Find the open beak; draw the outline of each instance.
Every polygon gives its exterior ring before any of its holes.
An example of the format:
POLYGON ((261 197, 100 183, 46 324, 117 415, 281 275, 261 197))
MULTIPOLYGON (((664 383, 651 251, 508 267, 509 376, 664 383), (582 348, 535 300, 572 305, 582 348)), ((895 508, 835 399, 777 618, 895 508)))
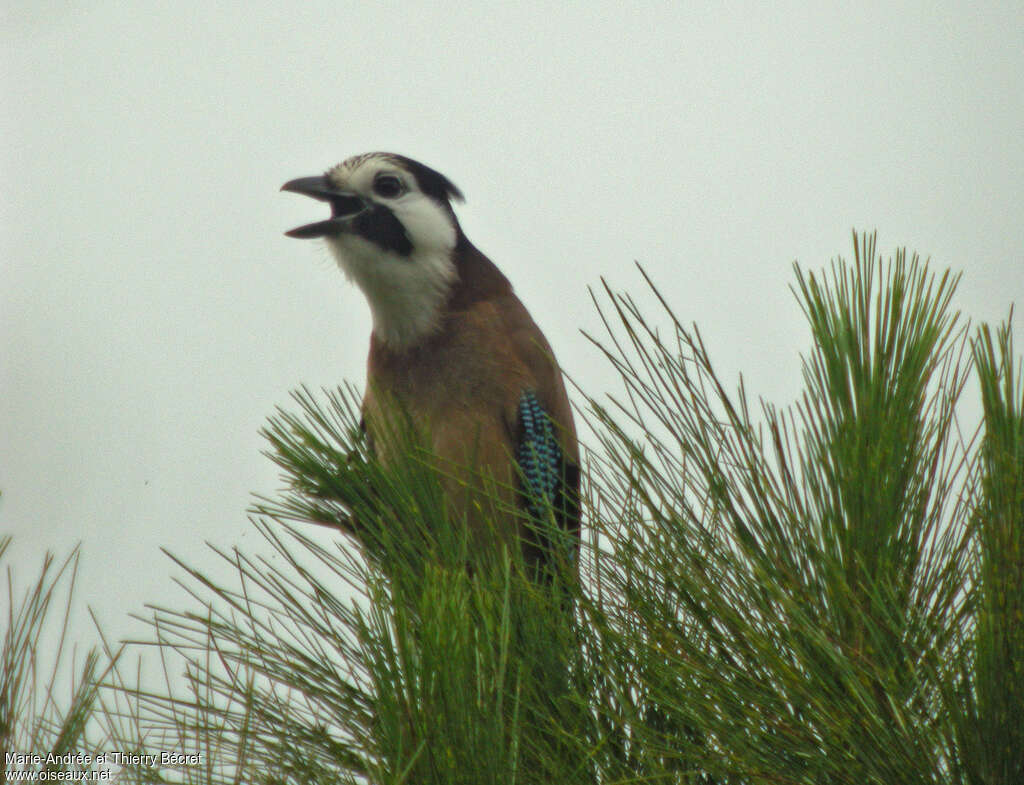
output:
POLYGON ((330 204, 332 217, 326 220, 297 227, 286 232, 287 236, 301 239, 336 236, 349 230, 352 219, 368 209, 368 204, 357 194, 337 188, 326 176, 314 176, 294 179, 289 181, 282 186, 281 190, 299 193, 330 204))

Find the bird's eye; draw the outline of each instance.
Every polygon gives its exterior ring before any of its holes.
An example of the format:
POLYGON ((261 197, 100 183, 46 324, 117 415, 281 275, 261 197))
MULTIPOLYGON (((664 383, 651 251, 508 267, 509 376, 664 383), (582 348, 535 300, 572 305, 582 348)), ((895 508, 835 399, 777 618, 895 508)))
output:
POLYGON ((388 174, 381 174, 375 178, 373 186, 374 192, 379 196, 386 198, 395 198, 402 194, 405 190, 402 181, 394 175, 388 174))

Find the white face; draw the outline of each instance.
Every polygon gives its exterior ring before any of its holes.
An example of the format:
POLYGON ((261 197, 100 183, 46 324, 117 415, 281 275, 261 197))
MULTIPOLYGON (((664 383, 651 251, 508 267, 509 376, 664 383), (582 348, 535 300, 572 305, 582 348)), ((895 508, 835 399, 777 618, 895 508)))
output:
POLYGON ((326 176, 337 188, 354 193, 367 202, 388 208, 400 224, 411 250, 407 253, 384 246, 355 232, 345 232, 324 238, 345 274, 361 288, 368 300, 373 315, 374 331, 384 342, 397 349, 408 348, 438 329, 443 305, 458 274, 451 257, 458 237, 455 221, 448 207, 420 191, 415 177, 386 155, 367 155, 349 159, 330 170, 326 176))

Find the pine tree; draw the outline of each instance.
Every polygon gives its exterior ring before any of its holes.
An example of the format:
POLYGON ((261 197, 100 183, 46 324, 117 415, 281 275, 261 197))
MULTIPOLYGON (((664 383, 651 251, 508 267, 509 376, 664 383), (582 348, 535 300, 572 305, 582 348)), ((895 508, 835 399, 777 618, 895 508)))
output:
POLYGON ((219 552, 238 572, 234 585, 217 584, 179 558, 200 607, 157 610, 151 622, 168 683, 159 689, 134 684, 119 670, 107 682, 106 720, 119 748, 203 752, 205 765, 126 771, 129 781, 316 783, 963 783, 1024 783, 1024 384, 1009 325, 972 331, 952 306, 958 278, 902 251, 883 263, 872 236, 854 235, 854 258, 813 274, 796 266, 793 290, 811 328, 813 347, 803 359, 803 394, 793 407, 779 408, 719 379, 698 328, 683 326, 666 302, 659 329, 630 296, 606 289, 597 299, 607 333, 593 340, 621 377, 621 392, 586 399, 582 412, 596 437, 587 456, 583 547, 578 580, 563 581, 572 603, 531 579, 515 551, 475 560, 462 523, 445 518, 430 460, 410 447, 407 465, 380 467, 362 444, 354 390, 296 393, 296 411, 280 409, 264 431, 286 486, 280 495, 257 503, 253 522, 272 549, 267 555, 219 552), (980 386, 984 421, 975 436, 965 435, 956 410, 973 372, 980 386))

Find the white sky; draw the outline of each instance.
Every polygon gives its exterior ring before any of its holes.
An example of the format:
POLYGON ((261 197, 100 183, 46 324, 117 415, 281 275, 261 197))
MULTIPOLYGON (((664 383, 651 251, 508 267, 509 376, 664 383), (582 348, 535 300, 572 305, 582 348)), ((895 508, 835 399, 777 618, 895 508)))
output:
POLYGON ((586 289, 605 275, 616 287, 642 291, 633 260, 642 261, 684 322, 697 321, 726 381, 743 372, 749 391, 786 405, 799 391, 799 354, 808 350, 808 332, 789 288, 793 259, 814 270, 851 251, 850 229, 877 229, 883 253, 903 245, 965 273, 956 303, 973 320, 999 320, 1024 299, 1024 7, 1020 4, 855 3, 834 10, 817 3, 747 5, 663 3, 375 3, 238 4, 233 11, 182 0, 129 11, 126 3, 10 2, 0 10, 0 161, 4 193, 0 211, 0 531, 15 534, 16 574, 24 586, 46 553, 84 544, 78 601, 92 606, 113 638, 138 630, 126 613, 169 598, 174 570, 161 545, 202 566, 214 562, 202 542, 258 547, 245 513, 253 492, 272 493, 279 482, 256 431, 293 388, 363 381, 369 309, 316 243, 289 240, 282 231, 320 217, 323 207, 277 189, 361 151, 388 150, 415 157, 447 174, 468 196, 459 213, 465 232, 507 273, 570 373, 593 395, 616 389, 615 376, 578 332, 600 329, 586 289))

